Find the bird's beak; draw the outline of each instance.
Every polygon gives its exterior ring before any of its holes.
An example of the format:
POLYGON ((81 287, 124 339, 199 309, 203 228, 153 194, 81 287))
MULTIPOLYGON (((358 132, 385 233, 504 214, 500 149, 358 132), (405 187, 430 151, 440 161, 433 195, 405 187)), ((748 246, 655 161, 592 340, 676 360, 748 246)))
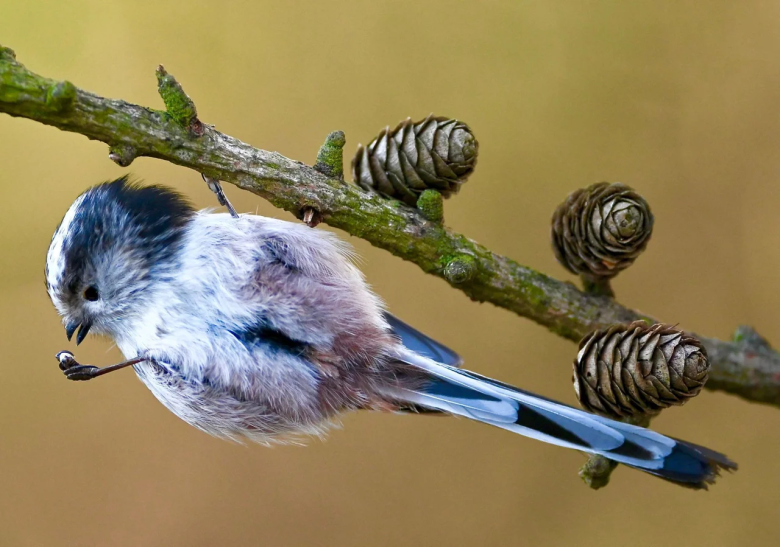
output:
POLYGON ((65 327, 67 339, 70 341, 74 333, 78 327, 79 327, 80 323, 73 321, 75 322, 69 322, 65 327))
POLYGON ((88 333, 91 327, 91 322, 86 321, 81 324, 79 331, 76 336, 76 344, 79 345, 84 339, 88 333))
POLYGON ((84 339, 88 333, 91 327, 91 322, 87 321, 80 323, 74 321, 66 325, 66 334, 69 342, 78 327, 78 332, 76 335, 76 344, 79 345, 84 339))

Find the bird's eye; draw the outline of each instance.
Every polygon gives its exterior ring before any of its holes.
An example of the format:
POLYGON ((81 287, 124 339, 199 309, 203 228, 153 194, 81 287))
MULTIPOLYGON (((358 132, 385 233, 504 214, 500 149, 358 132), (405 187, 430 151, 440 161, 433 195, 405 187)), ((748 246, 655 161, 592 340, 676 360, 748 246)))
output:
POLYGON ((89 301, 98 301, 99 295, 97 288, 93 286, 90 286, 85 289, 83 294, 85 299, 89 301))

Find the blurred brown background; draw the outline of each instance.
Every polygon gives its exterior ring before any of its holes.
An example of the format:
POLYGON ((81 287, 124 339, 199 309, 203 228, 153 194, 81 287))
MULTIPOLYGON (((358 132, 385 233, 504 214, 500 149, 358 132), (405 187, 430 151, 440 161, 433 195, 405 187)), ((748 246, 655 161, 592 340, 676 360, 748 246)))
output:
MULTIPOLYGON (((750 323, 780 346, 780 297, 776 281, 780 267, 780 4, 754 1, 666 2, 343 2, 5 0, 0 7, 0 43, 15 49, 21 62, 45 76, 69 79, 86 90, 160 108, 153 68, 163 62, 196 101, 203 120, 242 140, 311 164, 327 132, 342 128, 348 137, 347 158, 386 125, 433 112, 469 122, 481 143, 479 167, 460 195, 446 203, 447 223, 491 248, 558 277, 569 279, 548 248, 549 216, 569 191, 599 180, 627 182, 648 198, 656 217, 655 234, 646 254, 615 282, 621 302, 698 332, 726 338, 739 323, 750 323)), ((328 440, 302 447, 244 447, 216 440, 184 424, 163 408, 129 371, 86 384, 67 383, 57 369, 54 352, 71 348, 43 286, 43 264, 51 234, 73 198, 87 186, 126 173, 107 159, 107 146, 26 120, 0 115, 0 349, 0 544, 9 546, 416 545, 652 545, 660 541, 694 545, 777 545, 780 527, 780 410, 711 392, 655 421, 656 429, 727 452, 742 468, 708 492, 691 492, 621 467, 606 490, 591 492, 575 475, 583 456, 462 420, 369 414, 351 415, 328 440)), ((367 277, 395 313, 463 352, 471 368, 570 403, 575 401, 569 378, 575 346, 504 310, 477 304, 411 265, 351 237, 362 256, 367 277)), ((183 190, 201 207, 216 205, 198 174, 156 160, 139 159, 128 170, 150 182, 163 182, 183 190)), ((108 341, 89 338, 76 354, 83 361, 105 366, 121 358, 108 341)), ((228 185, 227 193, 240 210, 292 219, 258 198, 228 185)))

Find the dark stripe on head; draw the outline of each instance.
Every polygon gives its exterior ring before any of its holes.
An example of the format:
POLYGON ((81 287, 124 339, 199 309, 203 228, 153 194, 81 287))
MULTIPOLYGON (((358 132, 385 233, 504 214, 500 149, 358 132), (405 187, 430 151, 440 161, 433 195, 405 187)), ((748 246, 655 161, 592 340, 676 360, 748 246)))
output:
POLYGON ((137 256, 147 261, 149 270, 170 257, 177 249, 177 244, 182 235, 182 228, 194 214, 194 209, 181 195, 170 189, 158 186, 142 186, 129 182, 128 177, 124 177, 92 187, 84 193, 75 215, 69 226, 68 236, 63 250, 67 275, 66 284, 77 286, 89 259, 116 248, 122 247, 132 251, 137 256))
POLYGON ((130 182, 126 175, 116 180, 98 185, 85 192, 81 207, 80 222, 82 237, 88 238, 98 236, 119 240, 122 234, 111 233, 112 226, 105 221, 117 221, 110 218, 114 207, 118 207, 117 215, 127 214, 127 220, 136 228, 139 241, 148 246, 150 254, 168 253, 173 252, 172 246, 181 236, 180 228, 188 222, 194 213, 194 209, 181 194, 169 188, 158 186, 143 186, 130 182))

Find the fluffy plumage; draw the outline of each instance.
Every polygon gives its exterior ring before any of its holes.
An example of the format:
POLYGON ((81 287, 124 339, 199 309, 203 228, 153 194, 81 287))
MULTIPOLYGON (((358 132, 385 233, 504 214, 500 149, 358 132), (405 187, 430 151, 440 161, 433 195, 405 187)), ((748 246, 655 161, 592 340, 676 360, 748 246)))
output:
POLYGON ((47 289, 70 334, 80 325, 79 342, 87 330, 111 337, 128 359, 141 356, 148 359, 134 367, 139 377, 166 407, 190 424, 218 437, 269 442, 323 432, 341 412, 360 409, 443 412, 467 417, 554 444, 598 454, 687 486, 702 487, 713 480, 719 469, 736 467, 725 456, 637 427, 601 418, 458 368, 462 360, 453 351, 388 314, 352 262, 349 248, 332 234, 302 225, 247 214, 235 219, 227 215, 194 211, 177 193, 163 188, 134 186, 124 178, 90 188, 74 202, 55 233, 47 256, 47 289))

